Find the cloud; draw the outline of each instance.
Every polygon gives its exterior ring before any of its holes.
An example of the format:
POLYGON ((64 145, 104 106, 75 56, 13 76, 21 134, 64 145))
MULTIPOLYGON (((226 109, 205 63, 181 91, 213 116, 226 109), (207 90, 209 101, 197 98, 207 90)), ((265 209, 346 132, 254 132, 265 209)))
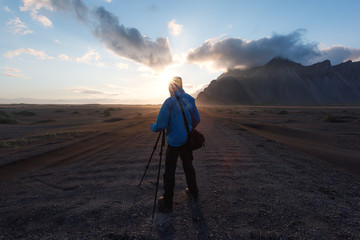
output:
POLYGON ((84 63, 89 65, 100 66, 105 66, 105 64, 101 62, 101 58, 99 54, 95 51, 93 50, 89 50, 89 51, 82 56, 83 57, 77 58, 74 60, 79 63, 84 63))
POLYGON ((28 28, 18 17, 15 17, 7 22, 6 24, 9 28, 14 34, 24 35, 33 33, 33 31, 28 28))
POLYGON ((167 38, 158 38, 155 42, 144 36, 135 28, 127 28, 124 26, 119 24, 118 18, 106 10, 102 7, 98 7, 95 12, 98 22, 98 24, 94 31, 95 36, 101 40, 105 45, 109 49, 121 57, 125 57, 155 69, 161 69, 172 62, 172 56, 167 38))
POLYGON ((39 14, 39 11, 49 11, 51 12, 55 10, 70 11, 74 13, 78 19, 84 22, 88 22, 88 16, 89 10, 87 6, 80 0, 26 0, 22 0, 23 4, 20 8, 21 11, 28 11, 33 19, 39 22, 44 26, 49 27, 53 26, 51 21, 48 17, 39 14))
POLYGON ((129 65, 121 62, 116 63, 114 64, 117 68, 122 69, 128 69, 129 67, 129 65))
POLYGON ((184 85, 184 89, 187 90, 185 91, 195 98, 197 97, 199 93, 203 91, 209 84, 210 83, 204 83, 206 84, 194 85, 184 85))
MULTIPOLYGON (((66 90, 77 93, 89 95, 93 95, 94 97, 98 96, 99 97, 105 96, 109 97, 114 96, 119 96, 119 94, 118 93, 113 91, 114 92, 109 92, 105 90, 105 91, 88 87, 84 86, 78 86, 76 87, 75 87, 67 89, 66 90)), ((117 89, 116 91, 118 91, 117 89)))
MULTIPOLYGON (((98 66, 102 67, 106 65, 102 61, 101 63, 101 58, 100 54, 93 50, 90 50, 83 55, 84 56, 78 57, 72 57, 65 54, 61 54, 56 58, 67 61, 73 61, 78 63, 82 63, 94 66, 98 66)), ((40 51, 29 48, 20 48, 13 51, 8 51, 4 56, 7 58, 11 59, 19 56, 23 54, 28 54, 37 57, 41 59, 54 59, 54 57, 48 56, 44 51, 40 51)))
POLYGON ((57 57, 59 58, 66 61, 70 61, 71 59, 72 58, 64 54, 61 54, 57 57))
POLYGON ((50 1, 36 0, 22 0, 23 4, 20 8, 21 11, 29 11, 32 18, 37 21, 41 23, 43 25, 47 27, 52 27, 52 22, 45 16, 38 13, 41 8, 51 11, 53 11, 53 8, 50 1))
POLYGON ((97 90, 86 87, 79 87, 75 88, 69 89, 70 91, 83 94, 98 95, 103 95, 104 93, 104 92, 97 90))
POLYGON ((54 42, 60 45, 64 44, 60 41, 61 40, 56 39, 54 39, 54 42))
POLYGON ((82 56, 80 57, 74 57, 63 54, 58 55, 58 58, 65 61, 73 61, 78 63, 82 63, 90 65, 103 67, 106 65, 102 62, 101 61, 101 57, 99 53, 93 50, 90 50, 82 56))
POLYGON ((110 12, 101 7, 97 7, 94 11, 90 11, 88 7, 80 0, 65 0, 61 1, 55 0, 22 0, 23 4, 21 8, 22 11, 29 11, 33 19, 34 19, 40 22, 45 26, 52 27, 52 22, 46 17, 39 14, 40 10, 54 11, 55 10, 68 11, 74 13, 76 17, 90 27, 94 34, 94 36, 104 43, 107 48, 119 56, 124 57, 145 65, 154 69, 161 69, 172 63, 172 55, 167 38, 157 38, 155 42, 149 38, 144 36, 135 28, 128 28, 118 22, 118 18, 110 12))
POLYGON ((343 62, 348 60, 359 61, 360 61, 360 48, 351 48, 343 46, 337 46, 334 46, 321 50, 321 57, 324 59, 328 59, 334 64, 342 63, 343 62))
POLYGON ((190 51, 187 57, 188 61, 193 63, 202 64, 211 63, 217 68, 221 69, 226 68, 245 67, 260 66, 265 64, 273 58, 279 56, 298 62, 305 65, 309 65, 322 60, 329 59, 334 65, 353 58, 359 58, 360 54, 360 49, 354 48, 349 48, 337 46, 322 50, 319 49, 318 43, 305 43, 302 38, 306 30, 298 30, 286 35, 273 34, 272 36, 250 41, 239 38, 214 39, 210 39, 204 42, 202 46, 190 51))
POLYGON ((158 10, 158 6, 155 4, 153 4, 147 8, 149 9, 147 10, 155 12, 158 10))
POLYGON ((174 23, 177 21, 174 19, 172 20, 168 23, 168 27, 170 31, 170 32, 173 36, 177 36, 180 35, 183 29, 183 25, 178 24, 174 23))
POLYGON ((5 66, 4 69, 5 70, 2 74, 5 76, 18 78, 25 79, 29 79, 31 78, 27 76, 22 73, 21 74, 21 70, 14 68, 10 68, 12 67, 5 66))
POLYGON ((20 48, 13 51, 8 51, 5 55, 5 57, 10 58, 14 58, 21 55, 22 54, 27 54, 35 56, 40 58, 41 59, 54 59, 53 57, 49 56, 43 51, 38 51, 31 48, 20 48))
POLYGON ((3 9, 7 12, 11 12, 10 8, 7 6, 6 5, 3 9))

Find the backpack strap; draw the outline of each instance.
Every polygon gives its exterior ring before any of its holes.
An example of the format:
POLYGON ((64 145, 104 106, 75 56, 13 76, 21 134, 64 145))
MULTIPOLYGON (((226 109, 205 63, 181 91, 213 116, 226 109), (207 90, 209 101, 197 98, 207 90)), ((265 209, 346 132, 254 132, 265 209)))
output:
POLYGON ((179 103, 181 108, 184 121, 185 125, 188 135, 190 134, 190 132, 188 124, 184 111, 183 107, 179 98, 179 97, 174 94, 179 103))

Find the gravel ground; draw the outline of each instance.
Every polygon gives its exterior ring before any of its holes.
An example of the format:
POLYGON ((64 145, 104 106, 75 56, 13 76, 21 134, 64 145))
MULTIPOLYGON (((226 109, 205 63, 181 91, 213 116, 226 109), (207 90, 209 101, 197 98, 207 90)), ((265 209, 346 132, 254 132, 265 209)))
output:
MULTIPOLYGON (((156 212, 152 222, 152 212, 156 183, 159 145, 156 150, 142 185, 138 185, 156 140, 157 134, 151 132, 147 123, 156 120, 156 111, 150 114, 131 119, 132 125, 128 126, 126 120, 113 131, 105 133, 96 140, 86 139, 81 143, 76 143, 63 149, 68 155, 62 157, 52 164, 40 165, 36 168, 11 178, 1 179, 0 186, 0 239, 261 239, 360 239, 360 179, 332 168, 309 156, 247 131, 229 121, 204 114, 199 129, 206 137, 206 147, 194 152, 194 161, 200 193, 198 203, 188 199, 184 191, 186 186, 184 174, 180 163, 177 169, 173 212, 167 214, 156 212)), ((50 150, 41 157, 55 158, 50 150)), ((159 196, 161 192, 162 181, 160 181, 159 196)), ((0 170, 6 171, 6 166, 0 170)))

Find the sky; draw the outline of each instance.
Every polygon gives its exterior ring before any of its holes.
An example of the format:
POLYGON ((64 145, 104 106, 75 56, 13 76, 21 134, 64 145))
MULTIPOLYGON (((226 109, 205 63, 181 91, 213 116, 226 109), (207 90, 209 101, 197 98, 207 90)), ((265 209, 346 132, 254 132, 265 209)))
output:
POLYGON ((328 59, 334 65, 350 60, 360 62, 360 0, 304 0, 300 1, 278 0, 209 0, 205 1, 127 0, 0 0, 0 103, 106 103, 129 104, 160 104, 169 96, 168 83, 172 76, 182 76, 184 90, 194 97, 223 72, 231 68, 246 68, 263 65, 275 57, 280 56, 307 66, 328 59))

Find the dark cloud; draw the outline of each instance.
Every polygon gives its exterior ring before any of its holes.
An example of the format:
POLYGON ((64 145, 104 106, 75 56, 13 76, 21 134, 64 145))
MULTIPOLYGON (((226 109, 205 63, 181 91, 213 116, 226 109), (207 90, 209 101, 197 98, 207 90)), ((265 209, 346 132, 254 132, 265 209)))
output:
POLYGON ((360 58, 359 49, 353 49, 342 47, 334 47, 324 50, 320 50, 317 43, 305 43, 303 40, 303 35, 306 30, 298 30, 286 35, 273 34, 273 36, 250 41, 244 40, 240 38, 212 39, 207 41, 201 46, 190 52, 187 58, 189 62, 199 63, 209 61, 214 63, 216 67, 223 68, 248 67, 264 65, 274 57, 279 56, 307 65, 314 63, 321 60, 328 59, 334 64, 342 62, 351 58, 360 58))
POLYGON ((88 8, 81 0, 72 0, 75 11, 77 17, 81 20, 85 22, 89 21, 88 20, 89 9, 88 8))
POLYGON ((119 24, 118 18, 102 7, 98 7, 94 12, 97 18, 98 25, 96 27, 94 31, 95 36, 105 43, 106 47, 112 50, 117 54, 156 69, 162 68, 172 62, 172 56, 167 38, 158 38, 155 42, 144 36, 135 28, 127 28, 124 26, 119 24))
POLYGON ((151 5, 148 9, 150 11, 154 11, 154 12, 158 10, 158 6, 155 4, 151 5))
MULTIPOLYGON (((145 65, 154 69, 160 69, 172 63, 172 56, 169 44, 167 38, 159 38, 155 41, 143 36, 137 28, 128 28, 120 24, 117 17, 102 7, 95 8, 93 12, 84 4, 82 0, 50 0, 51 7, 57 10, 70 12, 74 13, 76 17, 90 27, 94 33, 94 35, 104 43, 106 47, 118 55, 132 60, 145 65)), ((35 15, 38 10, 51 8, 41 0, 31 0, 24 9, 27 10, 34 8, 36 9, 35 15)), ((48 21, 47 25, 51 25, 51 21, 46 18, 48 21)))
POLYGON ((60 0, 62 1, 56 0, 51 0, 51 5, 56 9, 66 11, 73 11, 78 19, 86 23, 89 21, 89 14, 90 12, 88 7, 80 0, 60 0))
POLYGON ((333 47, 325 49, 321 51, 321 55, 322 59, 329 59, 332 63, 333 64, 338 64, 348 60, 352 60, 359 61, 360 59, 360 48, 352 48, 341 46, 333 46, 333 47))
POLYGON ((77 88, 69 89, 70 91, 83 94, 94 95, 111 95, 113 94, 108 94, 102 91, 97 90, 93 89, 90 89, 86 87, 81 87, 77 88))
POLYGON ((95 90, 82 90, 81 93, 86 94, 105 94, 103 92, 95 90))

